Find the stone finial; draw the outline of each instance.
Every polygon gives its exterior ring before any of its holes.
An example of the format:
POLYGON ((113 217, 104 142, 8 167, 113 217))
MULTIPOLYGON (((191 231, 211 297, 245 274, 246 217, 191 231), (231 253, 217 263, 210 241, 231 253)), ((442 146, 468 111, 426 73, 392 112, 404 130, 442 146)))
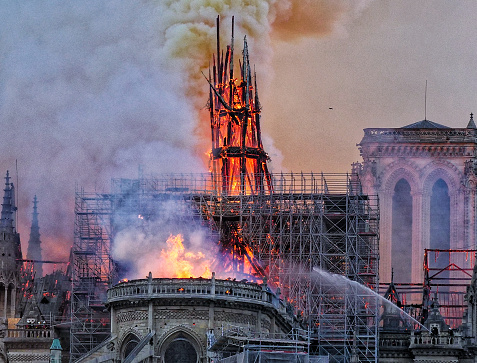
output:
POLYGON ((470 114, 470 119, 466 128, 469 129, 477 129, 477 127, 473 119, 473 113, 470 114))

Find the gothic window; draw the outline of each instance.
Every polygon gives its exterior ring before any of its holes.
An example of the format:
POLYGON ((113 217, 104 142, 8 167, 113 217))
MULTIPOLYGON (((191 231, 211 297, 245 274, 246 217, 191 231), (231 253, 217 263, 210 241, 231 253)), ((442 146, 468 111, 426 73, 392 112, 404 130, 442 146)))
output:
POLYGON ((439 179, 433 185, 430 203, 430 249, 450 249, 450 205, 449 190, 447 185, 444 180, 439 179))
POLYGON ((396 282, 411 282, 412 258, 412 200, 410 184, 404 179, 400 179, 395 185, 392 204, 392 250, 391 261, 396 282))
MULTIPOLYGON (((430 200, 430 249, 450 249, 450 205, 449 190, 447 185, 444 180, 440 179, 434 183, 430 200)), ((446 268, 449 262, 449 253, 441 252, 436 253, 435 267, 440 268, 446 268)), ((438 278, 449 278, 449 273, 447 270, 439 273, 438 278)), ((441 287, 441 291, 447 290, 447 287, 441 287)))
POLYGON ((123 360, 127 357, 138 344, 140 339, 133 334, 129 334, 127 338, 125 339, 121 350, 122 350, 122 356, 123 360))
POLYGON ((171 342, 168 346, 165 351, 164 358, 164 363, 196 363, 198 359, 197 353, 193 345, 185 338, 179 336, 171 342))

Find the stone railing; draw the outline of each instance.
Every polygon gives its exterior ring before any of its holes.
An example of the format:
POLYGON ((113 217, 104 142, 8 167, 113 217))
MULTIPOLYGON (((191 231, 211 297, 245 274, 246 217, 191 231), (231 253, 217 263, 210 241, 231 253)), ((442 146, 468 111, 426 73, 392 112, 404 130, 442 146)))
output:
POLYGON ((395 128, 368 128, 364 130, 364 136, 363 141, 371 142, 372 141, 380 142, 389 141, 404 141, 408 142, 415 141, 421 141, 419 142, 430 140, 448 142, 446 141, 467 142, 465 141, 471 142, 475 141, 476 130, 472 129, 423 129, 395 128))
POLYGON ((226 280, 216 280, 214 275, 212 279, 194 278, 152 278, 150 275, 148 279, 122 282, 108 290, 108 303, 125 300, 134 299, 151 299, 181 297, 196 298, 205 298, 238 300, 255 302, 263 304, 272 304, 279 309, 279 299, 271 292, 266 283, 259 285, 259 284, 240 281, 226 280))
POLYGON ((432 345, 445 346, 449 348, 462 348, 462 338, 459 336, 432 336, 426 335, 422 336, 416 335, 412 335, 410 341, 411 341, 410 348, 416 348, 423 345, 428 345, 426 346, 432 345))
POLYGON ((404 337, 399 337, 394 336, 390 337, 387 337, 379 340, 379 345, 380 349, 388 349, 386 348, 396 349, 401 348, 406 349, 409 347, 409 343, 410 341, 408 336, 404 337))
POLYGON ((38 339, 40 338, 53 339, 54 335, 52 330, 48 329, 7 329, 6 339, 7 338, 30 339, 38 339))

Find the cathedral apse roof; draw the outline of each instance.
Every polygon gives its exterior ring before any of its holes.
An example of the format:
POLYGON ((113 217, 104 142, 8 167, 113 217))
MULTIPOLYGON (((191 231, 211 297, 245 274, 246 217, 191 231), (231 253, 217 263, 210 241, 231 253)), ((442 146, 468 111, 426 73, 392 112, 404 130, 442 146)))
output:
POLYGON ((426 119, 401 127, 401 128, 412 129, 450 129, 450 127, 445 126, 426 119))

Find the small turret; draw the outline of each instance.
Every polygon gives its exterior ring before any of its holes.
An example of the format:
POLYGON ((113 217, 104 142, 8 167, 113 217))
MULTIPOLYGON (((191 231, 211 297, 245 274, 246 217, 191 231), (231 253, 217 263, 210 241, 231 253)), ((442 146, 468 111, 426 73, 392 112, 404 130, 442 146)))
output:
POLYGON ((59 339, 55 338, 52 343, 51 347, 50 348, 50 362, 53 363, 61 363, 62 353, 62 348, 59 339))
POLYGON ((407 329, 408 327, 405 323, 402 317, 401 307, 402 305, 399 295, 394 284, 394 279, 393 281, 394 273, 392 269, 391 278, 391 282, 388 287, 387 291, 385 293, 384 298, 392 302, 392 304, 384 304, 383 307, 384 310, 380 320, 384 321, 382 326, 383 330, 391 331, 407 329))

